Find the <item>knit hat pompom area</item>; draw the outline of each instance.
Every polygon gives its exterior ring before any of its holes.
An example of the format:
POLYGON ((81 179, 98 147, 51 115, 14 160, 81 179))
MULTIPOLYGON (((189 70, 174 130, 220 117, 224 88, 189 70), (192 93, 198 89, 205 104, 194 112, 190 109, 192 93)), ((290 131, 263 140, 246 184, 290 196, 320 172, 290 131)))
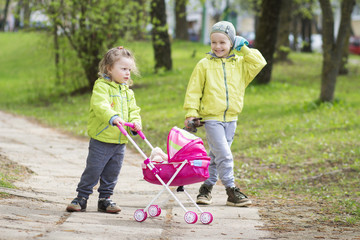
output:
POLYGON ((222 33, 226 35, 229 39, 232 45, 234 44, 235 36, 236 36, 236 32, 234 27, 232 23, 227 21, 220 21, 213 25, 211 31, 210 36, 214 33, 222 33))

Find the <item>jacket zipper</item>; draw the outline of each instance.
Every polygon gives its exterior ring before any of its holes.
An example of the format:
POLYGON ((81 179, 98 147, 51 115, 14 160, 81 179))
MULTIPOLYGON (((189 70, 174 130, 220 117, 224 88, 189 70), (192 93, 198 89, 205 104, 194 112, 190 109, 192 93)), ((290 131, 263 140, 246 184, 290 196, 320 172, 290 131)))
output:
POLYGON ((229 101, 228 90, 227 81, 226 74, 225 61, 224 63, 222 59, 221 62, 222 60, 222 64, 224 75, 224 81, 226 92, 226 108, 224 112, 224 123, 226 120, 226 113, 229 107, 229 101))
MULTIPOLYGON (((123 116, 124 116, 123 111, 123 100, 121 92, 121 87, 119 84, 119 93, 121 101, 121 116, 122 114, 121 118, 124 119, 123 116)), ((122 135, 120 132, 119 139, 119 143, 121 143, 121 135, 122 135)))

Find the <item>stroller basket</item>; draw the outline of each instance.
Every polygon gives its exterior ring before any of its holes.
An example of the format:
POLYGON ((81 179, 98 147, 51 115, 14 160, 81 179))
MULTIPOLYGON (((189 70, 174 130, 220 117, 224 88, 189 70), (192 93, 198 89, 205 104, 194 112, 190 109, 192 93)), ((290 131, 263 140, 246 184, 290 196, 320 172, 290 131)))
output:
MULTIPOLYGON (((208 170, 209 160, 192 160, 187 162, 175 178, 171 183, 170 186, 182 186, 205 181, 209 176, 208 170)), ((181 164, 179 163, 157 163, 159 164, 154 163, 155 168, 159 171, 158 174, 162 180, 166 183, 170 180, 181 164)), ((144 165, 142 165, 144 178, 149 183, 161 185, 161 184, 152 171, 144 165)))
MULTIPOLYGON (((187 160, 187 162, 171 183, 170 186, 182 186, 205 181, 209 177, 208 168, 210 161, 210 157, 208 157, 202 139, 184 130, 174 126, 169 133, 167 141, 168 163, 153 163, 158 172, 157 172, 161 179, 166 183, 170 180, 183 161, 187 160)), ((151 170, 144 164, 142 165, 144 178, 147 182, 162 185, 151 170)))

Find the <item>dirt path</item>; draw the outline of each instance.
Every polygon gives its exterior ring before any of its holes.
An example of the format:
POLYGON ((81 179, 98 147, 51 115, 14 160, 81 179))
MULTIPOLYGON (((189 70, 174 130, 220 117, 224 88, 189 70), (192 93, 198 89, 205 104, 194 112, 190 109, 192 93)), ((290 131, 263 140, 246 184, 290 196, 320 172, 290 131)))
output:
MULTIPOLYGON (((152 185, 143 180, 140 165, 142 160, 140 155, 127 149, 126 158, 112 199, 122 207, 122 212, 118 214, 107 214, 97 212, 97 191, 90 197, 87 211, 83 213, 68 213, 64 211, 66 206, 76 195, 75 189, 85 165, 88 144, 88 140, 75 138, 55 130, 0 111, 0 157, 8 159, 31 169, 34 173, 24 181, 15 182, 17 189, 0 188, 0 192, 10 193, 10 198, 1 199, 0 208, 0 239, 169 239, 272 239, 270 233, 260 229, 263 225, 260 219, 257 208, 234 208, 225 206, 226 199, 223 186, 216 186, 214 190, 214 204, 202 209, 213 214, 215 220, 209 225, 204 225, 199 221, 193 225, 185 223, 183 219, 184 211, 167 195, 163 195, 158 203, 162 209, 162 214, 156 218, 149 218, 140 224, 133 219, 133 213, 137 209, 146 207, 149 202, 163 187, 152 185)), ((197 211, 182 195, 177 195, 188 210, 197 211)), ((195 198, 199 184, 195 184, 187 187, 188 192, 195 198)))

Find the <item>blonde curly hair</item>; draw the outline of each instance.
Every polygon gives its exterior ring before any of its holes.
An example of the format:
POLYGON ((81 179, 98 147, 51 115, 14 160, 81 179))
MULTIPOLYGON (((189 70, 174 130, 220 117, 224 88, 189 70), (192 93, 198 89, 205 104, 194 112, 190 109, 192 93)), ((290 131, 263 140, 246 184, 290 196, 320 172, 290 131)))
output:
MULTIPOLYGON (((111 80, 111 76, 109 73, 109 69, 111 69, 115 62, 119 61, 120 59, 124 57, 133 60, 134 64, 131 70, 131 72, 135 74, 136 76, 140 76, 140 74, 136 65, 135 58, 131 51, 120 46, 120 47, 113 48, 109 49, 102 59, 99 64, 99 71, 98 73, 99 77, 104 79, 111 80)), ((133 83, 133 82, 130 78, 129 85, 130 87, 133 83)))

